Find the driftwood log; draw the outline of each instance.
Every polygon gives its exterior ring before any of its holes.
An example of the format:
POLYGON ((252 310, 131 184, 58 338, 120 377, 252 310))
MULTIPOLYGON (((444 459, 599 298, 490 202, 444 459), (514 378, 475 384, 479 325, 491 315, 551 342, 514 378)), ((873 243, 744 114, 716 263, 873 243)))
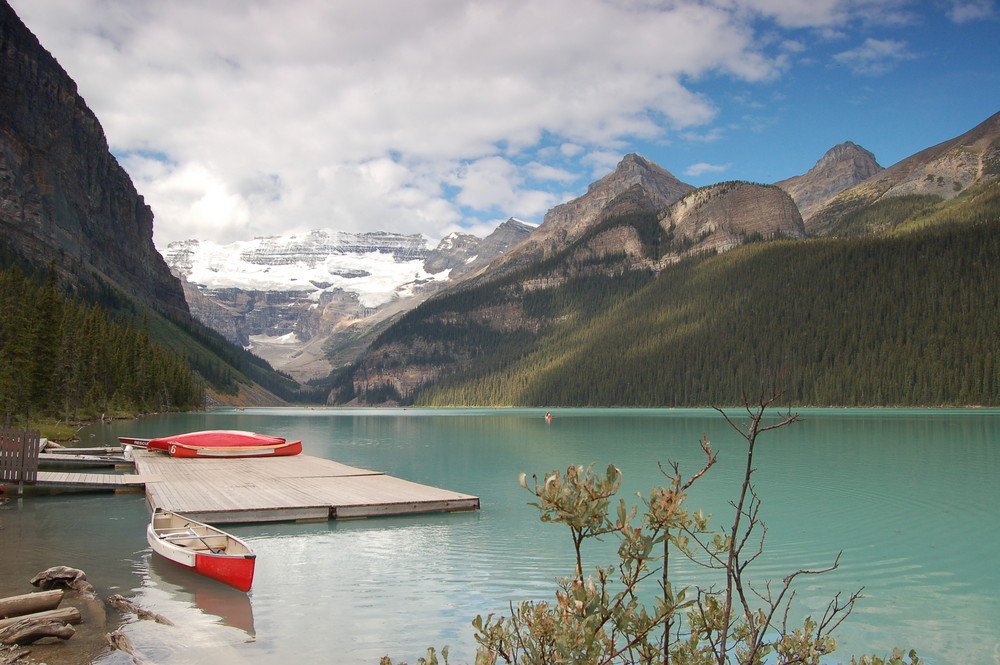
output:
POLYGON ((7 644, 26 645, 47 637, 55 637, 66 640, 73 636, 76 631, 72 626, 58 619, 52 618, 37 618, 37 614, 16 618, 13 623, 0 628, 0 643, 7 644))
POLYGON ((81 570, 64 566, 56 566, 41 572, 31 579, 30 583, 45 590, 57 588, 62 588, 74 590, 84 597, 92 598, 96 596, 95 589, 87 580, 86 574, 81 570))
POLYGON ((4 619, 0 619, 0 629, 5 628, 25 619, 36 620, 56 620, 63 623, 76 624, 82 622, 82 616, 79 610, 74 607, 65 607, 31 614, 22 616, 4 619))
POLYGON ((54 609, 58 607, 63 598, 65 592, 61 589, 24 594, 0 599, 0 619, 54 609))
POLYGON ((149 619, 161 624, 172 626, 175 624, 164 616, 142 608, 120 595, 116 594, 108 598, 108 603, 120 611, 133 613, 140 619, 149 619))

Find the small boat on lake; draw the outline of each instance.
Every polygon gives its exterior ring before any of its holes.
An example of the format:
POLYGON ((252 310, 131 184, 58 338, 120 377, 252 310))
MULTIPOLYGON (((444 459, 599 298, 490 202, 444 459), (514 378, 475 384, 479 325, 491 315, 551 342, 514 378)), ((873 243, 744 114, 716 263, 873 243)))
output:
POLYGON ((153 551, 168 560, 202 575, 219 581, 245 592, 249 591, 252 585, 256 556, 245 542, 213 526, 198 522, 177 513, 156 509, 147 528, 147 540, 153 551))
POLYGON ((301 441, 287 442, 285 438, 237 430, 206 430, 149 439, 144 439, 129 437, 119 437, 119 441, 124 445, 140 446, 150 450, 158 450, 166 452, 175 457, 250 457, 298 455, 302 450, 301 441))

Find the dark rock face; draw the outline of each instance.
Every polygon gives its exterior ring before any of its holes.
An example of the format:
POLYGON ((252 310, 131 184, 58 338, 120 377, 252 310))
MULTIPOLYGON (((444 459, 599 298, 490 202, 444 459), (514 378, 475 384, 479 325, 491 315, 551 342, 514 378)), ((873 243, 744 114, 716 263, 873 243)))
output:
POLYGON ((841 192, 875 175, 883 170, 871 152, 851 142, 847 141, 832 148, 805 174, 781 181, 775 184, 786 191, 796 203, 803 218, 807 220, 828 202, 841 192))
POLYGON ((186 316, 188 310, 179 281, 173 276, 152 243, 153 214, 110 151, 100 123, 79 94, 74 82, 19 19, 5 0, 0 0, 0 231, 6 244, 33 264, 43 266, 53 259, 60 277, 72 285, 90 287, 105 279, 163 312, 186 316))

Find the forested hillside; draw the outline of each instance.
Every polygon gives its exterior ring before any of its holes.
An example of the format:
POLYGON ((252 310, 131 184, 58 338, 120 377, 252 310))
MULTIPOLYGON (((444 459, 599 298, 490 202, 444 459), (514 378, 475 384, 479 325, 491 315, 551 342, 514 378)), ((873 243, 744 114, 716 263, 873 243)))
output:
POLYGON ((71 422, 107 416, 200 408, 205 404, 206 392, 235 396, 243 385, 255 383, 284 398, 308 397, 296 382, 272 370, 267 363, 193 321, 170 318, 106 283, 101 289, 67 290, 56 278, 56 271, 49 269, 47 278, 8 250, 0 247, 0 352, 0 423, 13 424, 53 417, 71 422))
POLYGON ((147 321, 112 316, 99 306, 83 304, 68 298, 60 290, 53 274, 44 284, 28 277, 15 266, 0 271, 0 358, 0 419, 7 427, 20 418, 63 417, 68 421, 121 412, 142 412, 196 408, 202 404, 204 383, 189 367, 183 356, 151 341, 147 321))
POLYGON ((365 387, 356 396, 432 405, 681 406, 740 403, 742 394, 766 381, 787 391, 789 402, 801 405, 1000 405, 1000 183, 993 181, 946 202, 922 200, 882 208, 847 225, 878 226, 886 233, 852 237, 753 243, 727 253, 689 258, 659 272, 631 272, 616 278, 585 273, 551 288, 523 288, 539 281, 539 273, 523 273, 424 304, 372 345, 371 364, 354 368, 353 385, 365 387), (394 363, 423 367, 430 376, 445 367, 439 378, 404 394, 377 378, 394 363))

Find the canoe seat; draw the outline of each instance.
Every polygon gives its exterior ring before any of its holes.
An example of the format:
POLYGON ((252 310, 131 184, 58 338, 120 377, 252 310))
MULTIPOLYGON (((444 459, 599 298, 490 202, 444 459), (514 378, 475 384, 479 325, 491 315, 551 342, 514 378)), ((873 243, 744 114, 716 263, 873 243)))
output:
POLYGON ((168 541, 197 538, 203 537, 191 531, 186 532, 170 532, 160 536, 162 540, 168 541))
POLYGON ((153 529, 158 533, 161 540, 170 542, 175 541, 194 541, 192 542, 176 542, 175 545, 191 549, 195 551, 207 551, 215 554, 219 554, 225 551, 225 543, 220 547, 217 548, 210 545, 207 539, 218 538, 224 538, 224 536, 217 534, 210 534, 202 535, 198 534, 192 529, 180 530, 176 528, 153 529), (193 547, 199 543, 205 547, 193 547))

